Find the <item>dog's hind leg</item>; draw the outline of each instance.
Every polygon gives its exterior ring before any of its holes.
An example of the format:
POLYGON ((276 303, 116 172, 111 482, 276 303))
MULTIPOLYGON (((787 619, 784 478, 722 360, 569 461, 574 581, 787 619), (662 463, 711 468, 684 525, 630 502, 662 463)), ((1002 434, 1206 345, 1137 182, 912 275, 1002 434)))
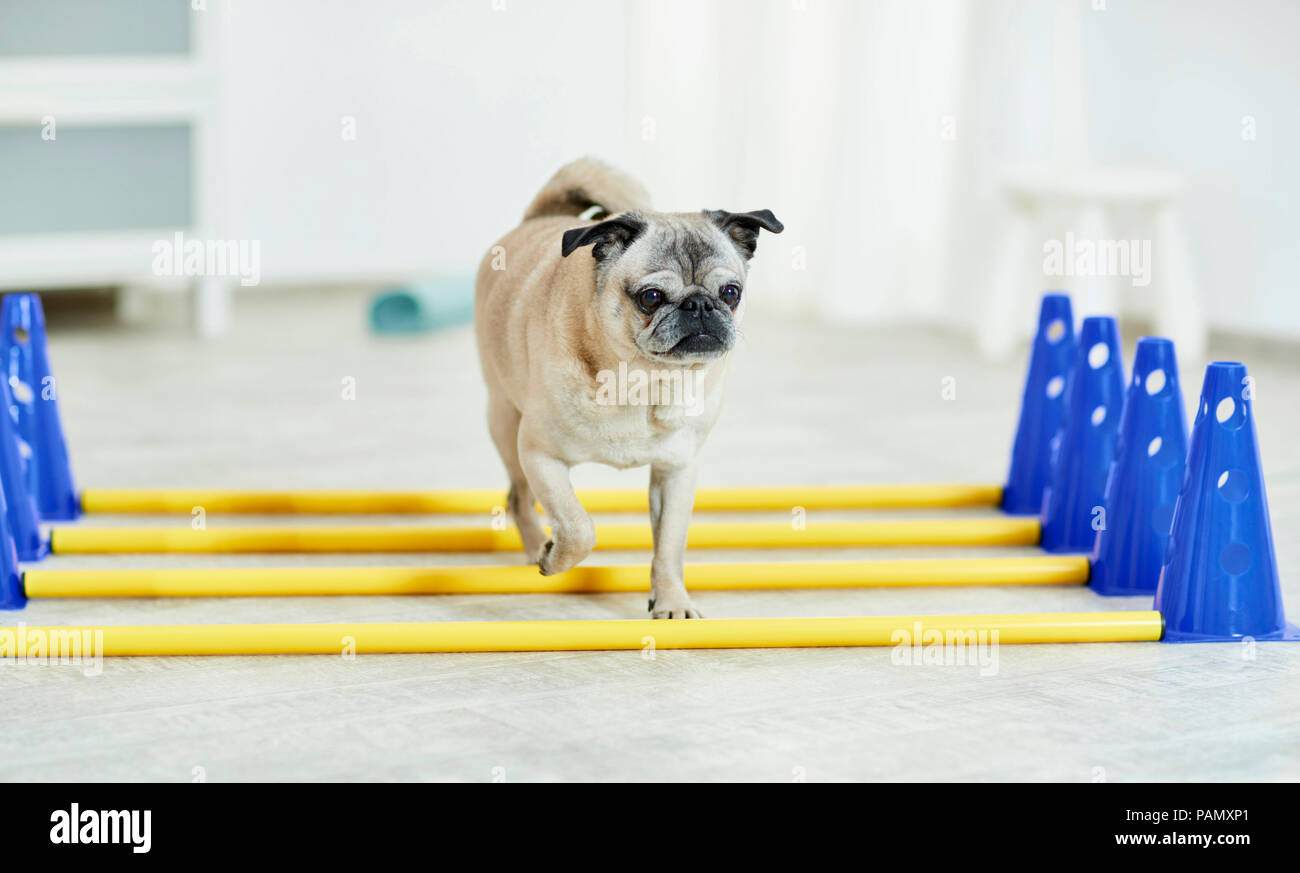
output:
POLYGON ((523 545, 523 550, 530 560, 535 560, 546 538, 545 534, 535 507, 535 496, 521 467, 518 451, 518 433, 521 416, 519 412, 508 400, 490 395, 488 416, 489 430, 507 471, 510 483, 507 501, 507 510, 518 528, 523 545))

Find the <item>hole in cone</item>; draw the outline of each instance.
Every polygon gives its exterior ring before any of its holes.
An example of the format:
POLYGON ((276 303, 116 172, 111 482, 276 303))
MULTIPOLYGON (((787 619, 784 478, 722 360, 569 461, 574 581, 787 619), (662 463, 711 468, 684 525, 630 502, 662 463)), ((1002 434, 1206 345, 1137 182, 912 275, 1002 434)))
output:
POLYGON ((1235 401, 1230 397, 1225 397, 1219 403, 1216 408, 1216 418, 1219 423, 1226 423, 1233 415, 1235 411, 1235 401))
POLYGON ((1096 343, 1089 349, 1088 356, 1088 360, 1089 364, 1092 369, 1099 369, 1108 362, 1110 355, 1109 347, 1104 343, 1096 343))
POLYGON ((15 401, 24 404, 31 404, 34 400, 34 394, 30 386, 26 383, 15 378, 11 378, 10 383, 12 396, 15 401))
POLYGON ((1240 503, 1249 495, 1249 486, 1246 474, 1240 470, 1225 470, 1219 478, 1217 485, 1220 496, 1232 503, 1240 503))

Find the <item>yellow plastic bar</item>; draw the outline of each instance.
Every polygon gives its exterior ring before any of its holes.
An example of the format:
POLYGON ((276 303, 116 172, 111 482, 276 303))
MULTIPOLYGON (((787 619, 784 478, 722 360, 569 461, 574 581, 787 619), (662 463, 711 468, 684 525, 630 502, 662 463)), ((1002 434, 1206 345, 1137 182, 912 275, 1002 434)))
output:
MULTIPOLYGON (((505 491, 493 489, 445 491, 249 491, 218 489, 90 489, 82 492, 82 509, 88 513, 150 514, 189 513, 201 505, 208 513, 281 514, 490 514, 494 508, 505 506, 505 491)), ((946 508, 997 506, 1001 498, 1001 487, 993 484, 887 484, 879 485, 843 485, 701 488, 696 491, 696 511, 788 510, 799 505, 807 509, 946 508)), ((644 490, 598 489, 578 491, 579 498, 589 512, 647 512, 647 496, 644 490)))
MULTIPOLYGON (((24 576, 26 595, 34 598, 87 597, 313 596, 643 592, 649 589, 649 572, 645 566, 580 566, 557 576, 543 577, 531 566, 160 569, 28 570, 24 576)), ((1077 585, 1087 582, 1091 564, 1086 556, 1066 555, 979 559, 697 564, 686 566, 685 581, 692 590, 734 590, 986 585, 1077 585)))
POLYGON ((1156 641, 1163 633, 1160 612, 1123 612, 857 617, 712 619, 663 621, 641 620, 440 622, 402 623, 27 627, 0 627, 0 657, 23 657, 38 650, 47 658, 76 646, 80 655, 125 656, 481 652, 671 649, 770 648, 925 645, 941 642, 997 644, 1156 641))
MULTIPOLYGON (((408 527, 358 526, 205 528, 90 528, 71 526, 52 530, 51 550, 56 553, 346 553, 375 552, 480 552, 521 550, 516 530, 497 530, 482 526, 442 526, 408 527)), ((983 519, 919 519, 899 521, 810 522, 800 530, 787 523, 698 523, 691 526, 687 544, 694 548, 785 548, 855 546, 921 546, 1031 545, 1039 542, 1040 528, 1037 518, 999 517, 983 519)), ((652 535, 649 525, 606 525, 598 529, 596 549, 651 549, 652 535)))

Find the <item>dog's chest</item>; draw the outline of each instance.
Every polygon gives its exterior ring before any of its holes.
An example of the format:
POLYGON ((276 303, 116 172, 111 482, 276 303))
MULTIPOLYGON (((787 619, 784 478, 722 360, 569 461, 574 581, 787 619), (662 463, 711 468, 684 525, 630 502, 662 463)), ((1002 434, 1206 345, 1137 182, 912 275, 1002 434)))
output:
POLYGON ((597 462, 620 468, 636 467, 651 464, 680 466, 693 460, 707 432, 699 415, 689 415, 689 410, 677 405, 653 406, 588 407, 580 418, 584 424, 570 431, 568 449, 575 459, 597 462))

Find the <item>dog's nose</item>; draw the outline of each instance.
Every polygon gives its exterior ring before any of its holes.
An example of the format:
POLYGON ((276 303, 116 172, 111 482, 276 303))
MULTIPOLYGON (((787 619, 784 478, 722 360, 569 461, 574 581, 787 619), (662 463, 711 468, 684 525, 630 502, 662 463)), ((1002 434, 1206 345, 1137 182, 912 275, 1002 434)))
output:
POLYGON ((716 308, 714 302, 704 294, 697 293, 685 299, 680 306, 683 311, 698 313, 702 315, 711 312, 716 308))

